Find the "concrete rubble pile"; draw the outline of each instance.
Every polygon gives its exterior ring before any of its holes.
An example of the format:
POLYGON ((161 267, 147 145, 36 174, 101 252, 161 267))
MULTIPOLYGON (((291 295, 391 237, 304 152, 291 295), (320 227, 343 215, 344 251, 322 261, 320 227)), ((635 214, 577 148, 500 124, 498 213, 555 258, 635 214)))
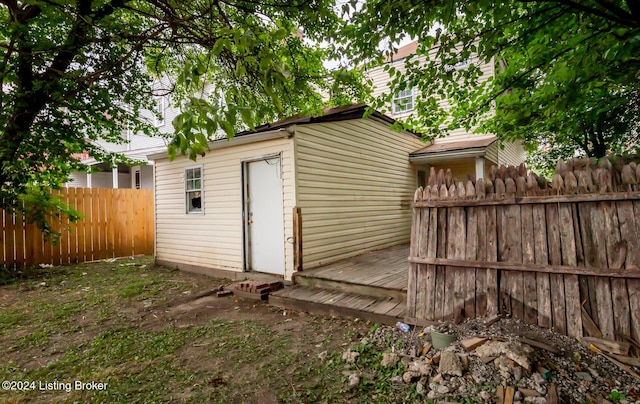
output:
MULTIPOLYGON (((436 402, 458 402, 470 399, 474 402, 489 403, 559 403, 564 402, 640 404, 640 367, 629 365, 616 366, 610 359, 614 357, 601 351, 590 341, 579 341, 511 319, 496 319, 490 324, 480 318, 455 325, 443 325, 438 327, 416 328, 409 332, 403 332, 394 327, 381 327, 357 343, 367 344, 381 354, 380 367, 388 369, 399 369, 398 375, 390 378, 393 383, 410 385, 419 394, 436 402), (458 339, 443 349, 434 349, 431 337, 433 331, 456 334, 458 339)), ((358 355, 350 348, 343 356, 348 369, 349 388, 356 389, 362 377, 371 377, 371 371, 357 367, 358 355)), ((630 364, 637 361, 628 351, 630 364)))

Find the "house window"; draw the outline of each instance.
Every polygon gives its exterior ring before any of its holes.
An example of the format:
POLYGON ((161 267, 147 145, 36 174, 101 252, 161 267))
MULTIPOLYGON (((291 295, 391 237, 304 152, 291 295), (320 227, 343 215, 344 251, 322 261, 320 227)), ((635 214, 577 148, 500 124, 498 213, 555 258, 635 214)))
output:
POLYGON ((445 71, 457 70, 461 70, 466 69, 470 66, 470 59, 468 58, 463 60, 462 60, 452 65, 446 65, 445 67, 445 71))
POLYGON ((165 124, 166 101, 166 97, 156 97, 156 109, 154 115, 154 123, 156 127, 164 126, 165 124))
POLYGON ((415 106, 414 103, 414 88, 408 88, 403 90, 398 91, 394 96, 392 101, 392 105, 393 113, 396 114, 406 112, 413 111, 415 106))
POLYGON ((202 175, 202 166, 185 168, 185 187, 186 209, 186 213, 203 213, 202 205, 203 203, 202 196, 203 192, 202 175))
POLYGON ((136 169, 134 172, 135 185, 135 189, 140 189, 141 187, 141 176, 140 169, 136 169))

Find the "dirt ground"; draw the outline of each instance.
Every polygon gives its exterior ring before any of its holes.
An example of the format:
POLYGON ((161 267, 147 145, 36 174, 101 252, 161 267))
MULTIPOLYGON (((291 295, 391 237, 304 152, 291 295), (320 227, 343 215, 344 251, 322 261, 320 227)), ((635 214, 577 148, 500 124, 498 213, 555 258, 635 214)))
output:
POLYGON ((0 348, 4 353, 0 363, 0 377, 4 380, 42 381, 88 379, 96 381, 110 380, 107 392, 25 390, 0 391, 0 401, 19 402, 98 401, 121 402, 248 402, 265 403, 276 402, 351 401, 356 393, 344 392, 344 376, 336 368, 344 347, 367 333, 372 324, 357 320, 310 315, 306 313, 276 309, 261 301, 239 299, 235 296, 217 297, 209 293, 231 282, 154 266, 150 259, 84 264, 42 272, 25 280, 0 287, 0 322, 4 324, 0 337, 0 348))

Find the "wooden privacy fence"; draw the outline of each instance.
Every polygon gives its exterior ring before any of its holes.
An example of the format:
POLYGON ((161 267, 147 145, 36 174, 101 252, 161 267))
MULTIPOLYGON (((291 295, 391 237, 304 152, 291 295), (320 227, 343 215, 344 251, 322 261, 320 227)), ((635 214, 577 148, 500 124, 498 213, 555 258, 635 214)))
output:
POLYGON ((60 232, 61 236, 57 244, 46 241, 41 231, 34 224, 25 224, 22 215, 12 215, 0 210, 0 259, 3 266, 20 267, 42 264, 52 264, 56 265, 140 254, 152 254, 154 250, 154 199, 153 190, 66 188, 59 191, 52 191, 72 208, 82 213, 82 218, 74 224, 70 223, 67 217, 61 217, 58 222, 52 223, 52 228, 60 232))
POLYGON ((565 163, 560 160, 551 184, 527 170, 525 166, 492 168, 486 180, 459 182, 452 178, 450 171, 430 174, 429 185, 416 191, 411 241, 407 305, 407 321, 432 320, 452 320, 458 315, 473 317, 503 313, 572 336, 593 335, 613 339, 625 335, 640 341, 640 194, 637 182, 640 177, 640 167, 619 160, 613 165, 605 158, 597 166, 594 160, 579 159, 565 163))

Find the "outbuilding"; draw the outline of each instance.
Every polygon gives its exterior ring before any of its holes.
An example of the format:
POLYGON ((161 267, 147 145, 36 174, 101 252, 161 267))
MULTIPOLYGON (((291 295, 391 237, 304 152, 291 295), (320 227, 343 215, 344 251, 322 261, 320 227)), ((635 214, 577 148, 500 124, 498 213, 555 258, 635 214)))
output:
POLYGON ((181 156, 170 162, 165 153, 148 156, 155 161, 154 185, 155 189, 156 258, 159 263, 209 275, 242 278, 246 270, 275 274, 289 280, 294 272, 309 269, 366 252, 409 242, 412 198, 418 183, 417 167, 410 162, 410 153, 424 147, 419 135, 391 128, 395 120, 376 111, 363 118, 367 105, 353 105, 328 110, 317 116, 291 118, 238 134, 234 138, 211 141, 209 152, 195 162, 181 156))

